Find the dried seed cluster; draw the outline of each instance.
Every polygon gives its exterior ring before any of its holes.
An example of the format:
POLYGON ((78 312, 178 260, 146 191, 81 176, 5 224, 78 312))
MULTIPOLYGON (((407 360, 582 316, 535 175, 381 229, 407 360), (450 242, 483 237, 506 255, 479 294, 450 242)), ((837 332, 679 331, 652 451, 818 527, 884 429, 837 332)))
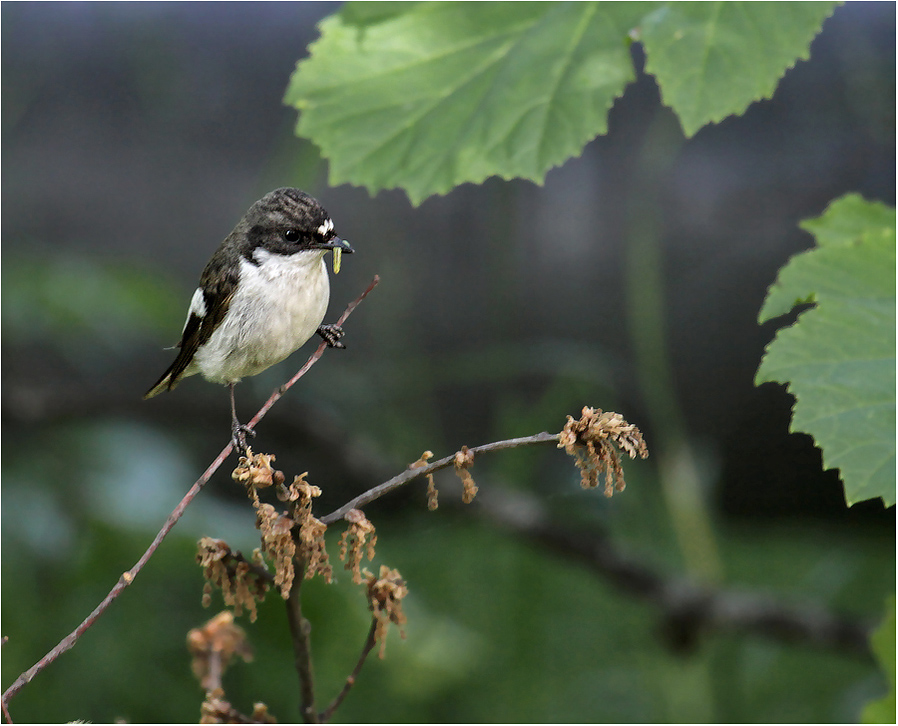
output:
POLYGON ((253 655, 244 630, 234 623, 234 615, 229 611, 223 611, 208 621, 204 626, 190 630, 187 637, 187 645, 192 658, 192 670, 204 689, 210 691, 220 686, 222 676, 234 656, 238 655, 248 662, 252 660, 253 655))
POLYGON ((222 540, 205 537, 198 542, 197 560, 202 567, 204 576, 207 581, 204 587, 203 604, 207 608, 211 603, 211 591, 213 585, 221 589, 225 605, 233 608, 235 615, 240 615, 245 607, 249 611, 251 622, 257 619, 257 603, 264 601, 269 585, 262 573, 267 572, 259 558, 253 563, 248 562, 238 553, 232 552, 229 546, 222 540), (254 563, 258 569, 253 568, 254 563))
POLYGON ((248 716, 241 714, 225 698, 221 688, 209 693, 201 706, 200 724, 274 724, 278 721, 269 714, 267 706, 263 703, 255 703, 253 712, 248 716))
POLYGON ((408 589, 398 570, 392 569, 382 565, 377 577, 367 570, 364 571, 369 607, 373 614, 376 621, 375 632, 375 640, 380 643, 379 656, 382 660, 384 656, 388 628, 391 622, 399 627, 401 638, 406 638, 402 627, 406 622, 406 617, 402 610, 402 600, 408 593, 408 589))
MULTIPOLYGON (((264 704, 256 703, 251 717, 238 713, 226 699, 220 678, 236 654, 249 661, 253 657, 244 632, 232 620, 246 608, 254 622, 257 615, 257 602, 262 601, 272 581, 285 599, 289 599, 298 566, 308 579, 319 573, 330 583, 333 576, 325 545, 326 525, 312 514, 312 501, 321 495, 321 489, 306 482, 307 472, 299 476, 286 486, 284 473, 273 468, 274 455, 254 454, 249 448, 232 474, 234 480, 244 485, 255 510, 262 543, 250 563, 239 552, 233 553, 224 541, 208 538, 200 540, 197 558, 207 580, 204 590, 204 606, 209 604, 213 584, 221 588, 225 602, 234 612, 225 611, 188 634, 188 647, 193 657, 192 667, 207 695, 201 711, 201 723, 276 723, 264 704), (287 505, 287 512, 260 500, 259 491, 273 486, 278 500, 287 505), (274 576, 265 566, 263 554, 274 562, 274 576)), ((625 487, 620 451, 632 458, 649 456, 641 431, 618 414, 584 406, 579 420, 570 416, 558 437, 558 446, 575 458, 584 488, 597 488, 600 474, 605 473, 604 492, 608 498, 625 487)), ((365 584, 368 606, 373 616, 373 643, 368 640, 362 658, 379 642, 379 658, 383 658, 390 624, 396 625, 405 639, 402 603, 409 591, 399 572, 382 565, 377 576, 361 566, 365 556, 373 561, 377 539, 375 528, 360 509, 351 509, 344 518, 348 525, 340 539, 340 557, 356 584, 365 584)), ((463 503, 470 504, 479 491, 469 470, 474 462, 474 453, 465 445, 450 459, 463 486, 463 503)), ((430 510, 438 509, 438 494, 432 473, 428 472, 427 503, 430 510)), ((434 453, 427 450, 408 469, 427 468, 434 453)), ((448 459, 438 462, 438 469, 449 463, 448 459)))
POLYGON ((360 585, 363 581, 363 576, 360 568, 363 557, 366 553, 369 561, 374 560, 377 538, 374 525, 367 519, 362 511, 357 509, 352 509, 343 518, 349 523, 349 527, 345 530, 340 539, 340 559, 345 563, 344 567, 353 573, 353 582, 360 585))
POLYGON ((325 546, 325 533, 328 526, 312 515, 312 500, 321 495, 321 488, 308 484, 305 480, 308 472, 294 478, 293 484, 284 489, 284 501, 293 502, 293 517, 298 527, 299 555, 305 564, 305 578, 310 579, 317 574, 321 575, 329 584, 332 580, 333 573, 325 546))
POLYGON ((245 486, 259 489, 281 484, 286 480, 283 472, 273 469, 271 463, 276 460, 274 455, 264 454, 253 454, 251 448, 247 447, 246 456, 241 456, 237 467, 232 474, 232 478, 245 486))
POLYGON ((321 494, 320 488, 310 485, 305 479, 307 472, 295 478, 291 484, 284 486, 285 477, 282 472, 274 470, 272 466, 275 456, 266 454, 253 454, 249 448, 246 456, 242 457, 232 476, 237 481, 245 485, 257 514, 257 526, 262 534, 262 551, 275 562, 275 583, 279 588, 283 598, 287 599, 295 577, 295 559, 305 564, 304 576, 309 579, 318 573, 330 582, 332 578, 332 569, 329 564, 324 537, 327 526, 312 515, 312 500, 321 494), (256 489, 275 486, 278 500, 288 504, 289 512, 280 512, 273 505, 261 502, 256 489))
POLYGON ((296 545, 293 538, 292 529, 295 521, 287 515, 280 513, 271 504, 261 503, 257 499, 254 503, 257 516, 256 526, 261 531, 262 551, 274 562, 275 576, 275 585, 279 588, 283 599, 287 598, 294 579, 294 557, 296 553, 296 545))
POLYGON ((559 436, 558 446, 574 457, 581 472, 581 487, 586 488, 598 487, 598 476, 605 471, 605 496, 610 498, 615 490, 621 491, 626 487, 618 447, 632 458, 647 458, 648 449, 638 428, 624 420, 620 414, 584 407, 580 419, 575 420, 571 415, 559 436))
MULTIPOLYGON (((434 512, 438 507, 438 491, 435 484, 433 473, 428 473, 426 476, 428 484, 427 489, 427 505, 429 510, 434 512)), ((433 453, 428 450, 423 453, 419 459, 408 466, 409 469, 421 468, 427 466, 429 459, 433 458, 433 453)))
POLYGON ((456 453, 454 459, 454 468, 456 473, 462 481, 463 487, 463 492, 462 499, 465 504, 470 504, 478 492, 478 488, 467 468, 473 465, 474 455, 466 446, 462 446, 461 450, 456 453))

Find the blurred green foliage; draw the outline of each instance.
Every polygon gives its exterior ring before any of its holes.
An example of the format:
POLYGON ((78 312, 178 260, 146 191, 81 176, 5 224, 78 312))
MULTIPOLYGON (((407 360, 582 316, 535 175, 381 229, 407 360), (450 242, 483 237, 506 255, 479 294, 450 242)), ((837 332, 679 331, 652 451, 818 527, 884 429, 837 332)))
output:
POLYGON ((150 333, 171 333, 170 321, 182 314, 182 304, 172 283, 148 271, 123 262, 112 262, 73 255, 39 254, 32 257, 4 257, 1 275, 2 322, 4 342, 17 345, 53 340, 54 347, 83 354, 85 340, 98 347, 96 355, 101 356, 127 348, 150 333))
MULTIPOLYGON (((804 722, 850 721, 882 685, 870 665, 851 657, 744 636, 709 634, 694 652, 676 655, 665 645, 654 608, 614 591, 587 569, 489 527, 450 502, 458 496, 454 476, 437 477, 442 493, 440 511, 426 512, 422 481, 416 488, 417 506, 370 515, 378 529, 379 545, 372 569, 382 564, 398 568, 408 582, 406 641, 391 633, 383 662, 372 656, 337 718, 349 722, 715 721, 804 722)), ((134 583, 70 653, 51 666, 12 702, 17 720, 189 721, 197 717, 202 694, 190 673, 185 634, 222 607, 219 593, 208 611, 201 608, 202 576, 194 560, 196 538, 203 534, 223 538, 247 552, 254 546, 249 503, 241 501, 203 515, 212 494, 206 491, 197 503, 196 519, 182 522, 134 583)), ((61 427, 48 443, 65 456, 65 472, 38 467, 19 471, 5 486, 5 499, 21 488, 46 492, 34 516, 4 521, 3 625, 11 639, 4 649, 3 676, 6 683, 88 613, 148 543, 155 522, 101 513, 99 505, 121 481, 121 470, 109 459, 136 456, 137 444, 101 428, 61 427), (42 479, 66 476, 67 489, 53 492, 42 479), (35 526, 50 515, 50 527, 35 526), (35 562, 24 555, 41 551, 35 562)), ((727 577, 723 583, 773 593, 787 601, 811 600, 847 611, 870 612, 894 590, 894 566, 886 535, 857 531, 835 533, 825 524, 751 528, 719 532, 727 577)), ((648 464, 627 465, 628 490, 610 500, 579 489, 577 472, 561 452, 543 448, 535 452, 504 452, 478 462, 472 470, 481 488, 506 480, 537 493, 557 514, 608 528, 618 546, 652 566, 677 572, 674 540, 648 464)), ((321 705, 335 695, 358 655, 369 621, 362 590, 339 568, 335 586, 314 580, 305 585, 305 613, 312 623, 316 681, 321 705)), ((234 664, 225 679, 228 697, 240 710, 249 711, 254 700, 265 701, 281 722, 298 719, 297 684, 282 603, 274 592, 261 607, 255 625, 240 617, 256 653, 254 662, 234 664)), ((177 474, 156 471, 160 462, 176 462, 187 453, 160 441, 156 453, 145 456, 143 477, 169 479, 177 474)), ((175 503, 177 491, 156 489, 141 508, 157 511, 175 503)), ((210 485, 215 491, 234 486, 223 472, 210 485)), ((336 526, 328 549, 336 561, 336 526)))
POLYGON ((883 697, 872 702, 865 707, 862 715, 864 723, 890 723, 896 720, 896 693, 895 689, 896 669, 896 602, 894 596, 886 601, 884 619, 871 637, 871 642, 876 656, 886 678, 890 683, 889 692, 883 697))

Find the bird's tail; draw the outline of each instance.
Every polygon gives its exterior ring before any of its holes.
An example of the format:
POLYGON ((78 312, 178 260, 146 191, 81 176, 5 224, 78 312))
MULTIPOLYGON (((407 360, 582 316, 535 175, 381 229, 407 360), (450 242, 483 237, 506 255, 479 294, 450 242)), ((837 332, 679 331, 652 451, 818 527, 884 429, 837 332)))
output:
POLYGON ((153 397, 164 391, 172 391, 176 386, 178 381, 172 379, 172 374, 176 365, 173 363, 165 372, 157 382, 145 393, 143 397, 145 400, 153 397))

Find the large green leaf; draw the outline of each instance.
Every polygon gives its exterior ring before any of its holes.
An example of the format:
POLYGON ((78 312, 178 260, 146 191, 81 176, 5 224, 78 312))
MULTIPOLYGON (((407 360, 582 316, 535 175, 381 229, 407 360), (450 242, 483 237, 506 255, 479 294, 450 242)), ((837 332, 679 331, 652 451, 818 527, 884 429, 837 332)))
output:
POLYGON ((542 179, 547 170, 579 152, 588 141, 606 129, 607 110, 634 75, 626 40, 628 31, 640 16, 639 6, 608 6, 597 3, 421 3, 373 25, 369 15, 360 28, 339 14, 321 23, 322 38, 310 47, 311 57, 297 65, 285 101, 301 110, 298 133, 316 142, 330 162, 330 183, 353 182, 373 190, 402 186, 415 204, 433 193, 444 193, 465 181, 479 182, 492 175, 542 179))
POLYGON ((644 19, 640 35, 646 50, 646 71, 656 75, 664 102, 676 111, 688 137, 709 122, 717 122, 729 115, 742 113, 751 102, 772 96, 779 79, 799 59, 807 59, 811 41, 835 6, 832 2, 667 2, 644 19))
POLYGON ((743 110, 753 100, 770 95, 785 70, 808 52, 808 44, 835 3, 617 3, 613 2, 353 3, 321 23, 321 38, 310 46, 310 57, 297 64, 284 101, 301 111, 296 133, 312 140, 330 162, 330 184, 349 182, 365 186, 372 192, 402 186, 414 204, 466 182, 480 182, 490 176, 519 177, 541 182, 548 170, 579 154, 586 143, 607 130, 607 111, 635 75, 629 49, 631 37, 642 37, 648 56, 648 70, 658 77, 665 101, 680 115, 688 135, 706 123, 743 110))
POLYGON ((793 257, 781 271, 760 313, 761 322, 786 313, 798 302, 815 302, 815 306, 800 314, 794 325, 781 329, 769 347, 757 374, 757 384, 766 381, 786 382, 796 399, 791 430, 810 433, 822 450, 825 468, 839 468, 848 504, 880 496, 888 506, 895 502, 895 303, 895 210, 854 195, 835 201, 823 215, 802 225, 816 236, 819 247, 793 257))

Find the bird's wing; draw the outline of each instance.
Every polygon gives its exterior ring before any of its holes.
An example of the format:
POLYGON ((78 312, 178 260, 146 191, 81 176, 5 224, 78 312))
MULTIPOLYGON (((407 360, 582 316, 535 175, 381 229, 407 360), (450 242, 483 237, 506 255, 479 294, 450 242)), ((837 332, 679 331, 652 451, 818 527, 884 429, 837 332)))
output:
POLYGON ((199 347, 206 343, 225 317, 238 282, 238 272, 216 276, 215 257, 207 266, 201 278, 200 285, 193 298, 180 342, 178 344, 179 352, 172 364, 146 394, 143 398, 150 398, 165 390, 172 390, 177 384, 190 363, 199 347))

